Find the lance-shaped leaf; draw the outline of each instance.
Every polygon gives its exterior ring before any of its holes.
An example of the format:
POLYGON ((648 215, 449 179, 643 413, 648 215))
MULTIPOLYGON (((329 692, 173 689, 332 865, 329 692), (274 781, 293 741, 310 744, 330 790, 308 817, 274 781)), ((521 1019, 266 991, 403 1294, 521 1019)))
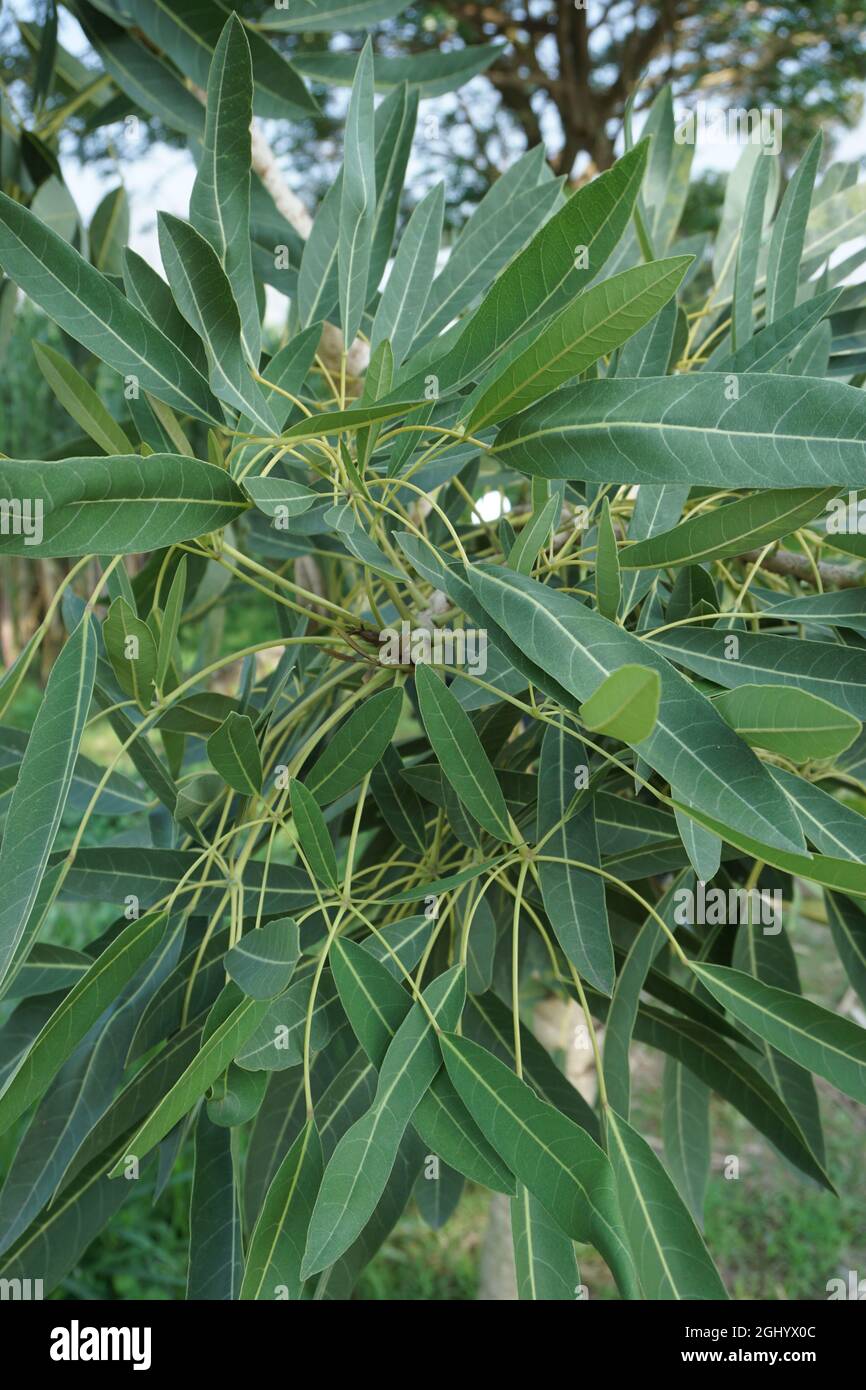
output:
MULTIPOLYGON (((655 916, 649 915, 639 930, 618 973, 606 1019, 607 1027, 603 1060, 605 1081, 610 1105, 627 1118, 630 1108, 630 1074, 629 1055, 633 1030, 638 1011, 641 991, 645 988, 646 979, 658 950, 664 939, 664 933, 655 916)), ((657 907, 655 912, 672 928, 676 902, 675 893, 682 884, 684 876, 680 874, 657 907)))
POLYGON ((304 779, 305 788, 312 793, 320 805, 325 805, 353 787, 375 766, 394 735, 402 708, 402 691, 395 688, 379 692, 370 697, 346 720, 304 779))
POLYGON ((684 1066, 671 1057, 665 1063, 662 1090, 663 1097, 662 1132, 666 1165, 699 1228, 703 1227, 704 1202, 711 1161, 710 1106, 710 1089, 684 1066))
POLYGON ((401 238, 391 271, 379 302, 371 333, 371 352, 375 350, 382 341, 390 341, 395 364, 400 365, 414 339, 435 272, 441 235, 444 207, 444 187, 438 183, 416 207, 401 238))
POLYGON ((744 853, 791 874, 806 878, 819 885, 857 897, 866 897, 866 870, 860 861, 855 862, 849 857, 838 857, 824 853, 815 855, 788 852, 757 840, 746 832, 714 819, 691 805, 688 814, 744 853))
POLYGON ((628 484, 681 482, 712 487, 818 487, 832 484, 856 487, 862 482, 862 453, 866 432, 866 403, 862 392, 841 382, 799 378, 774 373, 746 373, 737 378, 737 397, 732 399, 730 379, 721 373, 700 373, 642 380, 606 379, 582 383, 579 389, 563 388, 506 424, 497 437, 495 451, 505 465, 536 476, 609 482, 610 458, 615 455, 617 480, 628 484))
POLYGON ((403 776, 403 765, 399 752, 390 744, 385 750, 371 777, 370 789, 386 824, 399 841, 408 848, 423 853, 425 849, 425 814, 421 801, 403 776))
POLYGON ((536 832, 542 858, 539 871, 544 907, 561 948, 580 973, 606 994, 611 991, 614 980, 614 962, 609 930, 603 878, 591 869, 601 864, 593 804, 589 799, 576 814, 569 814, 577 786, 582 786, 581 773, 586 771, 584 746, 558 725, 549 725, 545 730, 538 770, 538 803, 536 832))
POLYGON ((85 615, 54 664, 29 738, 12 795, 0 850, 0 882, 4 883, 0 913, 0 985, 6 979, 33 912, 70 789, 81 737, 90 707, 96 663, 96 640, 92 619, 85 615))
POLYGON ((574 600, 498 566, 475 566, 470 579, 479 600, 543 672, 549 672, 578 698, 586 701, 610 673, 625 664, 642 664, 658 672, 660 679, 660 707, 653 733, 638 745, 641 756, 676 787, 681 800, 752 834, 759 832, 766 843, 785 849, 800 849, 803 843, 799 826, 769 774, 704 697, 642 641, 574 600))
POLYGON ((213 247, 193 226, 168 213, 159 213, 160 249, 167 276, 178 307, 186 320, 203 341, 207 353, 211 388, 217 396, 246 416, 267 435, 278 434, 278 427, 262 390, 253 380, 242 348, 241 321, 230 283, 213 247))
POLYGON ((429 740, 445 775, 466 808, 491 835, 512 842, 505 800, 493 769, 470 719, 440 678, 424 664, 415 667, 416 686, 421 714, 429 740))
POLYGON ((87 262, 65 240, 39 222, 26 208, 0 193, 0 264, 7 275, 67 333, 127 378, 184 413, 211 424, 220 424, 218 409, 202 375, 164 333, 129 302, 115 285, 87 262))
POLYGON ((753 327, 755 287, 764 219, 764 214, 771 162, 768 158, 759 158, 754 163, 743 216, 743 224, 738 243, 731 318, 731 346, 735 350, 743 346, 752 335, 753 327))
POLYGON ((99 956, 84 976, 62 1001, 49 1019, 0 1095, 0 1133, 6 1130, 31 1103, 41 1095, 75 1047, 155 947, 165 928, 166 917, 155 912, 130 923, 99 956))
MULTIPOLYGON (((467 45, 459 50, 415 52, 403 57, 374 56, 374 84, 376 92, 386 91, 405 82, 418 87, 421 99, 442 95, 456 89, 490 66, 502 49, 498 43, 467 45)), ((339 86, 351 86, 357 59, 353 53, 328 51, 310 52, 303 48, 293 55, 293 66, 300 72, 316 81, 339 86)))
POLYGON ((554 1107, 539 1099, 506 1065, 477 1044, 452 1034, 442 1033, 440 1043, 451 1080, 486 1137, 523 1184, 542 1203, 566 1235, 593 1244, 606 1259, 625 1298, 635 1292, 633 1263, 625 1243, 610 1166, 606 1157, 590 1136, 554 1107))
POLYGON ((397 0, 315 0, 314 6, 297 13, 276 9, 262 19, 262 27, 272 32, 290 32, 298 30, 308 30, 313 22, 317 32, 329 32, 337 30, 365 28, 396 16, 404 6, 397 0))
POLYGON ((691 967, 708 990, 737 1019, 784 1054, 808 1070, 822 1076, 861 1103, 866 1102, 866 1030, 846 1018, 789 991, 770 986, 735 968, 691 962, 691 967))
MULTIPOLYGON (((245 997, 210 1033, 193 1060, 130 1140, 125 1152, 141 1159, 167 1134, 223 1072, 267 1012, 270 1003, 245 997)), ((114 1166, 108 1176, 117 1178, 123 1171, 123 1157, 114 1166)))
POLYGON ((301 850, 316 877, 329 888, 336 889, 338 885, 338 869, 336 856, 330 833, 317 800, 297 779, 293 779, 290 788, 290 799, 295 828, 301 850))
POLYGON ((175 645, 180 627, 186 592, 187 574, 187 556, 182 555, 174 575, 165 605, 165 611, 159 617, 159 633, 157 666, 155 679, 158 690, 162 690, 173 658, 175 645))
POLYGON ((249 716, 233 711, 207 741, 208 756, 213 766, 227 784, 244 796, 257 795, 261 790, 263 776, 261 758, 253 724, 249 716))
POLYGON ((300 1274, 301 1264, 309 1226, 324 1168, 321 1145, 314 1118, 310 1117, 279 1166, 269 1187, 251 1238, 240 1294, 241 1300, 272 1299, 284 1297, 295 1300, 300 1298, 303 1285, 300 1274))
POLYGON ((760 548, 793 532, 822 514, 836 492, 836 488, 822 489, 792 488, 762 490, 726 505, 692 515, 670 530, 622 548, 619 553, 620 566, 626 570, 696 564, 760 548))
POLYGON ((521 411, 617 348, 658 312, 676 291, 692 258, 679 257, 631 268, 585 291, 560 313, 517 355, 509 354, 507 364, 482 383, 471 400, 465 424, 469 434, 521 411))
POLYGON ((190 1243, 186 1295, 187 1300, 221 1301, 237 1299, 241 1279, 243 1260, 240 1218, 235 1182, 231 1132, 212 1123, 203 1109, 196 1124, 194 1154, 194 1171, 190 1207, 190 1243))
POLYGON ((562 500, 559 495, 555 494, 548 498, 542 507, 532 515, 521 530, 508 555, 507 565, 519 573, 530 574, 540 551, 550 540, 552 530, 560 514, 562 500))
POLYGON ((793 309, 796 302, 800 268, 813 187, 823 143, 823 136, 820 130, 812 140, 787 187, 773 226, 767 262, 766 279, 766 320, 768 324, 793 309))
POLYGON ((598 612, 612 621, 616 621, 622 596, 622 588, 616 539, 611 518, 608 498, 605 496, 597 529, 595 570, 596 592, 596 604, 598 612))
POLYGON ((828 920, 835 945, 849 980, 862 1001, 866 1001, 866 916, 856 903, 832 893, 824 893, 828 920))
POLYGON ((644 1139, 622 1118, 609 1109, 607 1115, 610 1156, 624 1225, 634 1257, 642 1292, 646 1299, 727 1299, 727 1293, 694 1221, 660 1162, 644 1139))
POLYGON ((631 743, 641 742, 651 734, 658 716, 661 683, 658 671, 639 665, 626 665, 617 669, 601 683, 593 694, 581 707, 581 722, 590 730, 631 743))
POLYGON ((715 697, 714 703, 728 723, 751 745, 764 748, 798 763, 835 758, 852 744, 863 728, 858 719, 825 700, 806 691, 788 687, 744 684, 715 697))
POLYGON ((376 199, 373 131, 374 119, 372 42, 368 39, 358 60, 346 121, 338 238, 338 269, 341 324, 345 341, 350 344, 356 335, 366 303, 376 199))
POLYGON ((72 417, 107 454, 129 454, 133 449, 127 437, 108 411, 97 392, 72 364, 47 344, 33 342, 33 348, 40 370, 59 401, 72 417))
MULTIPOLYGON (((403 972, 388 970, 392 962, 375 948, 381 945, 373 939, 360 945, 339 938, 334 944, 331 954, 334 975, 345 1010, 356 1036, 375 1067, 380 1068, 393 1037, 412 1007, 411 998, 397 980, 403 972)), ((470 1180, 492 1189, 510 1194, 514 1192, 513 1178, 476 1126, 444 1071, 440 1071, 412 1114, 412 1124, 429 1151, 470 1180)))
POLYGON ((818 697, 861 720, 866 718, 866 653, 855 647, 834 646, 832 662, 828 661, 827 644, 761 633, 730 633, 721 629, 707 630, 677 628, 651 639, 652 647, 670 660, 729 689, 751 685, 773 685, 790 691, 792 687, 818 697))
MULTIPOLYGON (((734 353, 714 361, 713 370, 726 373, 754 372, 769 372, 777 369, 784 370, 792 354, 805 342, 811 331, 829 313, 839 296, 840 290, 832 290, 807 300, 765 327, 746 342, 734 353)), ((802 375, 822 375, 824 374, 803 371, 802 375)))
MULTIPOLYGON (((760 925, 759 915, 753 908, 746 913, 736 935, 732 964, 737 968, 769 985, 781 988, 798 995, 802 993, 796 958, 788 933, 781 931, 781 919, 777 920, 778 932, 774 934, 760 925)), ((752 1034, 748 1037, 763 1054, 759 1067, 785 1102, 817 1160, 822 1166, 826 1164, 824 1139, 814 1078, 806 1070, 752 1034)))
POLYGON ((859 586, 854 588, 830 591, 819 594, 803 594, 793 598, 779 598, 775 596, 767 603, 764 611, 783 620, 810 625, 850 628, 861 634, 866 633, 866 588, 859 586))
POLYGON ((157 646, 150 628, 136 614, 124 597, 118 596, 113 602, 103 625, 103 637, 106 653, 121 689, 133 698, 142 711, 149 709, 154 697, 154 686, 157 670, 157 646))
MULTIPOLYGON (((201 88, 207 86, 211 62, 226 21, 226 9, 221 5, 190 6, 187 0, 129 0, 126 9, 143 33, 168 54, 179 69, 201 88)), ((247 29, 246 36, 250 46, 255 84, 254 103, 256 114, 266 118, 281 118, 315 114, 318 110, 317 103, 307 91, 295 68, 260 33, 247 29)))
POLYGON ((579 1274, 573 1241, 563 1233, 542 1203, 521 1184, 516 1197, 511 1200, 511 1221, 516 1273, 519 1299, 531 1301, 573 1301, 578 1294, 579 1274))
MULTIPOLYGON (((396 1159, 398 1149, 413 1112, 442 1064, 433 1025, 421 1004, 416 1002, 395 1034, 380 1068, 376 1095, 369 1111, 341 1139, 327 1165, 311 1221, 301 1273, 305 1278, 337 1260, 360 1234, 383 1192, 396 1159)), ((439 1026, 456 1027, 465 999, 465 975, 458 965, 438 978, 424 992, 424 1000, 439 1026)))
POLYGON ((261 333, 257 297, 253 278, 250 245, 250 188, 252 97, 252 70, 250 49, 245 30, 236 13, 229 17, 214 50, 208 79, 205 135, 196 178, 190 197, 190 221, 213 248, 227 278, 240 315, 241 337, 247 361, 257 367, 260 353, 261 333))
POLYGON ((470 317, 455 346, 436 364, 441 386, 458 386, 474 375, 521 333, 558 311, 597 276, 629 222, 646 163, 649 141, 642 141, 608 170, 576 191, 542 227, 493 284, 477 310, 470 317))
POLYGON ((258 999, 271 999, 282 993, 288 986, 300 953, 299 930, 294 920, 289 917, 272 921, 253 931, 245 933, 240 940, 225 956, 225 970, 247 996, 258 999))
POLYGON ((56 462, 0 460, 0 483, 6 496, 33 500, 23 513, 28 526, 0 535, 0 555, 48 556, 69 557, 94 553, 111 554, 138 553, 181 542, 227 525, 249 506, 226 471, 201 461, 168 454, 144 456, 72 458, 56 462))

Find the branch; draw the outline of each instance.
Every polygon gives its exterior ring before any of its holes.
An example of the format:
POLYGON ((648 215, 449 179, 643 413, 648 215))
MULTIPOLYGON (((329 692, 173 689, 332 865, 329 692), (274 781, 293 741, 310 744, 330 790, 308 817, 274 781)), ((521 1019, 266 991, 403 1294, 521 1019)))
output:
MULTIPOLYGON (((807 556, 784 550, 778 550, 765 556, 759 567, 772 573, 794 577, 802 581, 814 583, 815 575, 812 564, 807 556)), ((861 568, 822 561, 816 565, 823 583, 840 588, 848 588, 859 587, 863 584, 864 576, 861 568)), ((755 563, 761 554, 761 550, 752 550, 738 557, 743 563, 755 563)))

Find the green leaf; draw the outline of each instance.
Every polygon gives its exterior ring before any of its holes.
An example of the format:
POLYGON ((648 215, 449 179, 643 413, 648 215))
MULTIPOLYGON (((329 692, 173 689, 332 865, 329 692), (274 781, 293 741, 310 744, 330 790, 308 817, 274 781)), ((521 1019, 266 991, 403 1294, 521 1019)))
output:
MULTIPOLYGON (((388 970, 392 963, 386 955, 377 960, 379 943, 373 938, 360 945, 340 938, 334 944, 331 954, 334 976, 349 1021, 364 1050, 376 1068, 380 1069, 390 1042, 412 1007, 411 998, 388 970)), ((412 1114, 412 1124, 428 1150, 461 1174, 481 1185, 510 1194, 514 1191, 514 1179, 484 1138, 460 1100, 446 1074, 440 1071, 412 1114)))
POLYGON ((619 553, 620 566, 626 570, 695 564, 760 548, 795 531, 823 513, 837 489, 786 488, 781 490, 766 489, 719 507, 691 515, 672 529, 623 548, 619 553))
POLYGON ((349 345, 356 337, 366 303, 376 199, 373 130, 374 121, 372 44, 369 37, 358 59, 345 125, 345 141, 337 255, 339 283, 340 317, 344 339, 349 345))
POLYGON ((776 686, 789 692, 794 688, 820 698, 861 720, 866 718, 866 654, 859 648, 837 646, 833 648, 833 660, 829 663, 826 643, 796 640, 776 635, 677 628, 651 639, 651 645, 668 659, 724 687, 732 689, 753 685, 776 686))
POLYGON ((222 1073, 267 1012, 269 1001, 260 1001, 245 997, 212 1031, 193 1060, 162 1098, 126 1147, 126 1152, 111 1169, 109 1176, 115 1178, 122 1174, 125 1156, 144 1157, 183 1117, 222 1073))
POLYGON ((133 455, 110 458, 71 458, 56 462, 0 460, 0 476, 6 494, 43 503, 43 518, 39 543, 33 534, 0 534, 0 555, 23 555, 33 559, 49 556, 68 557, 97 553, 115 554, 137 553, 177 543, 225 526, 248 507, 244 497, 225 471, 200 461, 167 454, 153 454, 145 458, 133 455))
POLYGON ((390 341, 395 364, 399 365, 409 350, 414 339, 435 272, 441 234, 444 209, 444 185, 436 184, 416 207, 404 231, 385 287, 382 293, 371 330, 371 352, 386 340, 390 341))
POLYGON ((0 851, 0 880, 4 885, 0 917, 0 986, 6 980, 31 916, 60 824, 73 776, 79 746, 90 707, 96 663, 96 643, 93 621, 86 614, 63 648, 54 665, 32 727, 8 811, 0 851))
POLYGON ((311 1117, 294 1141, 271 1182, 251 1237, 240 1293, 241 1300, 288 1298, 294 1300, 302 1297, 301 1262, 309 1226, 324 1169, 323 1157, 315 1120, 311 1117))
POLYGON ((508 842, 513 842, 505 800, 493 769, 470 719, 440 678, 422 664, 415 667, 415 680, 422 720, 432 747, 445 775, 466 808, 489 833, 508 842))
POLYGON ((610 1155, 624 1225, 635 1260, 642 1293, 646 1299, 727 1299, 726 1291, 697 1227, 660 1162, 644 1139, 622 1118, 608 1109, 607 1122, 610 1155))
POLYGON ((731 320, 731 346, 734 351, 746 344, 752 335, 755 291, 771 162, 769 158, 758 158, 754 163, 743 215, 743 221, 737 249, 731 320))
MULTIPOLYGON (((610 1106, 627 1118, 630 1108, 630 1047, 641 995, 654 959, 666 938, 655 916, 649 915, 639 929, 616 978, 607 1015, 604 1053, 603 1057, 605 1082, 610 1106)), ((680 874, 655 908, 658 915, 674 930, 675 894, 684 881, 684 874, 680 874)))
POLYGON ((471 399, 465 426, 468 434, 515 414, 575 376, 620 345, 653 316, 675 293, 692 258, 679 257, 634 267, 587 290, 549 322, 519 355, 507 358, 505 367, 494 371, 471 399))
POLYGON ((123 279, 127 297, 148 319, 162 329, 201 373, 207 374, 207 361, 200 339, 178 310, 169 287, 161 276, 136 252, 127 246, 124 253, 123 279))
POLYGON ((261 341, 259 311, 253 278, 250 245, 250 125, 252 118, 252 70, 250 48, 244 27, 236 13, 228 17, 213 55, 207 85, 206 123, 202 153, 190 199, 190 220, 193 227, 210 243, 230 285, 240 317, 240 333, 245 356, 254 367, 258 365, 261 341))
POLYGON ((250 477, 245 479, 242 486, 257 508, 265 514, 282 522, 294 516, 303 514, 319 499, 318 494, 292 480, 269 475, 265 477, 250 477))
POLYGON ((581 720, 588 729, 633 744, 641 742, 650 736, 658 718, 661 684, 659 673, 645 666, 628 664, 620 667, 604 680, 589 699, 581 706, 581 720))
POLYGON ((182 554, 174 575, 166 602, 164 613, 160 619, 157 668, 155 677, 157 689, 162 691, 169 671, 180 626, 185 599, 187 579, 187 556, 182 554))
POLYGON ((690 1071, 672 1057, 665 1062, 662 1090, 663 1097, 662 1132, 666 1164, 675 1184, 700 1229, 703 1225, 704 1200, 711 1162, 710 1089, 690 1071))
POLYGON ((645 167, 649 141, 643 141, 597 178, 577 189, 496 279, 451 350, 436 364, 441 387, 457 386, 474 376, 519 334, 563 308, 599 273, 627 226, 645 167))
MULTIPOLYGON (((335 1262, 359 1235, 384 1191, 402 1139, 413 1112, 442 1063, 432 1024, 419 1003, 415 1003, 395 1034, 380 1068, 376 1095, 369 1111, 342 1137, 328 1163, 311 1220, 301 1274, 305 1278, 335 1262)), ((465 998, 465 977, 459 965, 432 982, 423 996, 438 1025, 457 1026, 465 998)))
POLYGON ((43 225, 24 207, 0 193, 0 262, 6 274, 68 334, 120 373, 175 408, 209 424, 220 424, 219 414, 204 378, 176 346, 129 301, 114 284, 89 264, 58 235, 43 225))
POLYGON ((106 653, 121 689, 133 698, 141 710, 146 712, 154 700, 154 686, 157 670, 157 646, 150 628, 135 613, 124 597, 118 596, 112 603, 103 626, 103 637, 106 653))
POLYGON ((231 712, 219 729, 207 739, 208 756, 213 766, 227 784, 244 796, 257 795, 261 792, 263 774, 261 757, 252 721, 249 716, 231 712))
POLYGON ((652 733, 638 745, 642 758, 670 781, 680 801, 754 832, 759 828, 766 842, 787 849, 801 847, 801 830, 768 774, 751 751, 729 730, 712 705, 666 662, 657 662, 652 648, 575 600, 502 568, 486 565, 472 567, 471 582, 481 604, 543 672, 549 672, 578 698, 586 702, 604 678, 623 665, 640 663, 658 672, 660 680, 660 712, 652 733))
POLYGON ((300 953, 298 926, 292 918, 280 918, 243 935, 238 943, 225 956, 225 970, 246 995, 256 999, 271 999, 282 993, 288 986, 300 953))
POLYGON ((794 308, 796 302, 800 267, 813 188, 823 143, 822 131, 818 131, 805 153, 787 187, 774 223, 768 252, 766 292, 766 320, 769 324, 794 308))
POLYGON ((123 270, 122 254, 129 237, 129 205, 125 190, 122 185, 107 193, 96 208, 88 230, 90 258, 93 265, 107 275, 120 276, 123 270))
POLYGON ((503 1063, 475 1043, 452 1034, 442 1033, 439 1040, 451 1080, 479 1127, 522 1184, 542 1203, 566 1236, 593 1244, 609 1265, 625 1298, 634 1293, 634 1271, 621 1228, 612 1173, 605 1155, 588 1134, 559 1111, 543 1101, 503 1063))
MULTIPOLYGON (((443 95, 457 88, 488 68, 502 50, 498 43, 468 45, 458 50, 440 52, 433 50, 414 52, 404 57, 374 56, 374 86, 376 91, 387 91, 406 82, 418 88, 422 99, 443 95)), ((299 49, 293 56, 293 66, 301 73, 317 82, 324 82, 330 85, 351 86, 357 63, 354 53, 299 49)))
POLYGON ((612 621, 616 621, 622 597, 622 588, 616 539, 611 518, 608 498, 605 496, 600 516, 597 531, 595 580, 596 584, 596 604, 598 612, 612 621))
POLYGON ((691 967, 708 990, 737 1019, 784 1054, 808 1070, 824 1077, 843 1092, 862 1102, 866 1099, 866 1030, 845 1018, 794 993, 768 985, 740 971, 727 967, 690 962, 691 967))
POLYGON ((208 358, 210 385, 215 394, 246 416, 267 435, 278 434, 278 428, 262 389, 252 380, 242 346, 242 324, 227 275, 213 247, 194 227, 167 213, 160 213, 158 218, 160 249, 167 276, 180 312, 203 341, 208 358))
POLYGON ((540 550, 550 541, 552 530, 555 525, 561 511, 562 499, 557 493, 548 498, 542 507, 532 515, 523 527, 509 553, 507 563, 509 567, 522 574, 530 575, 540 550))
POLYGON ((827 915, 834 943, 849 980, 862 1001, 866 1002, 866 917, 857 904, 828 892, 824 895, 827 908, 827 915))
POLYGON ((0 1094, 0 1132, 5 1131, 31 1103, 43 1093, 73 1049, 154 949, 165 928, 165 914, 153 913, 129 924, 95 960, 88 971, 57 1007, 0 1094))
POLYGON ((393 745, 388 745, 371 775, 370 789, 383 818, 391 831, 403 845, 422 854, 425 849, 425 814, 421 801, 403 777, 403 764, 399 753, 393 745))
MULTIPOLYGON (((561 201, 558 182, 530 183, 528 173, 518 182, 522 170, 515 164, 496 183, 461 230, 446 263, 432 284, 413 347, 417 350, 434 339, 489 286, 497 274, 538 230, 561 201), (490 207, 485 206, 488 197, 492 199, 490 207)), ((529 163, 534 151, 523 158, 529 163)))
POLYGON ((402 690, 393 688, 369 696, 358 709, 353 712, 331 740, 312 768, 304 777, 305 788, 313 794, 321 807, 357 785, 376 764, 395 733, 402 706, 402 690))
POLYGON ((609 482, 611 456, 616 457, 617 481, 628 484, 685 482, 714 488, 856 486, 862 482, 862 451, 866 430, 866 402, 861 391, 839 382, 797 378, 775 373, 746 373, 736 378, 738 395, 732 399, 730 378, 720 373, 703 372, 656 379, 634 380, 608 379, 584 382, 577 391, 568 386, 533 406, 501 428, 494 449, 505 465, 536 476, 609 482))
POLYGON ((573 1242, 557 1225, 541 1202, 536 1199, 525 1186, 520 1186, 517 1196, 511 1200, 511 1220, 518 1293, 520 1300, 573 1301, 577 1295, 579 1275, 573 1242))
POLYGON ((132 447, 126 435, 107 410, 98 394, 72 364, 47 345, 34 341, 32 345, 40 370, 57 398, 72 417, 107 454, 130 454, 132 447))
MULTIPOLYGON (((788 1107, 818 1163, 825 1166, 825 1147, 818 1100, 813 1077, 803 1068, 751 1033, 746 1034, 763 1055, 758 1067, 788 1107)), ((732 962, 734 967, 769 985, 781 988, 798 995, 802 993, 795 953, 788 935, 780 929, 774 934, 758 924, 756 912, 748 911, 737 932, 732 962)))
POLYGON ((728 723, 752 746, 761 747, 797 763, 835 758, 853 743, 863 729, 860 721, 827 701, 806 691, 789 687, 746 684, 714 697, 714 703, 728 723))
POLYGON ((195 1131, 194 1172, 190 1205, 190 1245, 186 1300, 220 1301, 237 1299, 243 1265, 242 1242, 230 1133, 214 1125, 204 1110, 199 1115, 195 1131))
POLYGON ((540 853, 539 874, 545 911, 562 950, 578 971, 606 994, 614 987, 614 964, 604 890, 604 879, 590 870, 601 863, 593 802, 590 798, 575 814, 570 814, 581 768, 586 771, 586 752, 582 744, 557 724, 545 729, 538 769, 538 800, 536 834, 540 853))
POLYGON ((290 799, 294 823, 300 848, 317 879, 332 889, 337 889, 339 880, 338 865, 331 836, 317 800, 296 778, 290 783, 290 799))

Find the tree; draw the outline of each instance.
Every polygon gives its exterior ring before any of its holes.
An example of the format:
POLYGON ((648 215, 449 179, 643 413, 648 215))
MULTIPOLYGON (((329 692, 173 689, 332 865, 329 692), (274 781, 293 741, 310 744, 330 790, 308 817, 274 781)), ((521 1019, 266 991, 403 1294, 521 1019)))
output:
MULTIPOLYGON (((132 254, 101 270, 21 203, 0 194, 0 264, 8 278, 119 379, 124 413, 112 413, 69 358, 55 353, 48 380, 92 444, 54 462, 0 458, 1 558, 70 562, 53 602, 68 632, 28 731, 2 726, 7 810, 0 853, 0 992, 16 1006, 2 1034, 8 1066, 0 1122, 16 1143, 2 1193, 2 1278, 41 1277, 50 1293, 132 1192, 193 1148, 188 1296, 203 1299, 346 1298, 412 1197, 433 1225, 453 1211, 467 1179, 510 1198, 520 1297, 571 1300, 580 1288, 574 1241, 596 1247, 625 1298, 721 1298, 726 1291, 699 1228, 710 1159, 709 1092, 738 1110, 800 1174, 830 1189, 814 1077, 864 1103, 864 1029, 802 992, 795 953, 797 883, 823 898, 842 966, 863 996, 865 818, 845 792, 863 789, 864 609, 858 500, 865 422, 861 287, 843 291, 829 255, 863 232, 865 187, 837 164, 818 182, 818 136, 779 198, 779 159, 750 144, 728 184, 708 290, 677 236, 688 164, 671 128, 669 92, 653 108, 653 133, 570 197, 535 149, 503 173, 441 262, 442 189, 431 191, 392 248, 414 121, 399 87, 374 110, 372 45, 357 58, 338 177, 295 261, 255 239, 251 192, 253 69, 246 28, 232 16, 215 44, 205 97, 207 118, 189 220, 160 216, 164 280, 132 254), (540 987, 579 1005, 598 1080, 598 1105, 584 1101, 520 1017, 540 987), (631 1121, 629 1051, 636 1040, 666 1056, 668 1114, 662 1160, 631 1121), (284 275, 292 303, 284 343, 262 351, 262 272, 284 275), (345 345, 334 370, 320 350, 325 319, 370 353, 358 378, 345 345), (55 937, 59 908, 85 900, 92 934, 75 949, 55 937), (497 526, 478 516, 478 496, 493 487, 513 502, 497 526)), ((16 710, 52 613, 0 681, 0 718, 16 710)))

